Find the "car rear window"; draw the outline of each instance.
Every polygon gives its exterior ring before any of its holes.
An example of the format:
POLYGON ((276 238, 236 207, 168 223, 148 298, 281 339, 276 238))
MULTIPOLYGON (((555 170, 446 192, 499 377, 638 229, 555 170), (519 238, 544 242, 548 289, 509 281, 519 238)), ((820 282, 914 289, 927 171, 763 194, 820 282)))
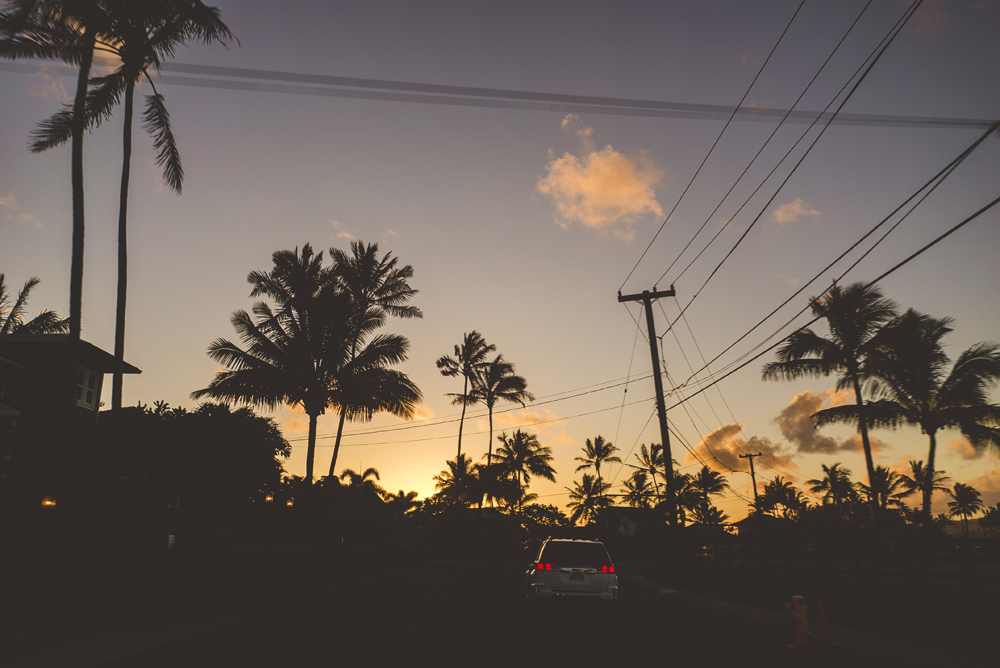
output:
POLYGON ((611 565, 611 561, 603 544, 597 543, 584 543, 550 542, 543 549, 538 561, 567 566, 592 566, 611 565))

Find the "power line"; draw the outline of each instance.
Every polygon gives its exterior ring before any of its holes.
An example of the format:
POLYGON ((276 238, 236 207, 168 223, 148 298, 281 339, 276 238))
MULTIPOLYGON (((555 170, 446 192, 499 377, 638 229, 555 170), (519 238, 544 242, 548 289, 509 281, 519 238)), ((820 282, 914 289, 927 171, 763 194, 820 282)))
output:
POLYGON ((619 292, 623 288, 656 240, 694 182, 733 120, 737 111, 746 99, 754 85, 762 73, 796 17, 806 1, 802 1, 795 11, 768 55, 720 132, 710 147, 708 151, 661 225, 619 288, 619 292))
MULTIPOLYGON (((791 106, 786 114, 776 126, 772 132, 761 146, 756 153, 719 202, 709 214, 704 221, 684 247, 681 250, 663 273, 657 283, 661 281, 688 249, 705 228, 715 214, 742 180, 749 170, 752 167, 768 145, 788 119, 791 114, 833 57, 850 34, 870 5, 873 0, 869 0, 825 60, 791 106)), ((784 161, 784 157, 774 168, 776 169, 784 161)), ((765 183, 773 172, 764 179, 765 183)), ((799 143, 797 141, 792 149, 799 143)), ((738 210, 734 216, 739 214, 738 210)), ((683 274, 683 271, 678 277, 683 274)))
MULTIPOLYGON (((1000 197, 998 197, 956 225, 873 280, 867 283, 866 287, 872 286, 911 261, 970 222, 996 205, 1000 202, 1000 197)), ((729 376, 755 361, 778 346, 792 334, 790 334, 779 341, 735 368, 715 379, 704 387, 694 392, 668 408, 669 411, 720 382, 729 376)), ((800 331, 810 326, 822 318, 817 317, 794 331, 800 331)))
MULTIPOLYGON (((302 95, 351 99, 471 107, 570 113, 717 121, 725 119, 735 111, 737 121, 773 122, 789 112, 785 109, 677 102, 445 85, 347 77, 232 67, 225 67, 172 62, 161 64, 159 82, 163 84, 262 93, 302 95)), ((989 124, 988 120, 979 119, 854 113, 840 115, 834 122, 839 125, 938 129, 981 128, 989 124)), ((37 74, 37 66, 0 62, 0 71, 19 74, 37 74)), ((823 112, 793 111, 788 118, 789 122, 810 123, 823 116, 823 112)), ((46 65, 45 74, 76 77, 79 71, 71 67, 46 65)))
MULTIPOLYGON (((681 316, 691 306, 718 271, 732 255, 763 215, 767 209, 821 138, 829 127, 828 123, 823 126, 818 134, 775 191, 758 214, 729 251, 712 271, 681 311, 681 316)), ((834 118, 841 111, 901 31, 923 0, 915 0, 897 24, 895 31, 882 47, 834 112, 834 118)), ((672 328, 677 319, 667 327, 672 328)))

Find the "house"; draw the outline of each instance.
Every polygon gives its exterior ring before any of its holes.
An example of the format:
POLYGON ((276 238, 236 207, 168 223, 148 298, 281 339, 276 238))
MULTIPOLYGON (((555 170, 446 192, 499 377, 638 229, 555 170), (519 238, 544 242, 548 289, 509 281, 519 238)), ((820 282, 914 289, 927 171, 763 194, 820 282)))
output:
MULTIPOLYGON (((64 334, 9 334, 0 336, 0 420, 6 421, 7 431, 14 431, 19 417, 35 416, 41 418, 52 416, 58 405, 57 398, 60 394, 61 380, 67 366, 69 353, 69 336, 64 334)), ((112 373, 117 366, 113 355, 85 341, 81 341, 77 374, 76 406, 80 409, 78 415, 95 417, 100 407, 100 398, 105 375, 112 373)), ((142 371, 125 362, 122 371, 127 374, 138 374, 142 371)))
MULTIPOLYGON (((9 496, 31 496, 44 487, 43 482, 56 467, 55 462, 65 461, 59 449, 68 447, 59 434, 59 427, 65 424, 65 415, 60 397, 66 396, 64 380, 70 356, 69 336, 64 334, 0 334, 0 505, 9 505, 9 496), (15 492, 12 487, 22 490, 15 492)), ((74 424, 82 425, 96 423, 104 377, 113 372, 117 364, 113 355, 85 341, 81 341, 77 374, 74 424)), ((138 374, 140 370, 126 362, 123 367, 123 373, 138 374)))

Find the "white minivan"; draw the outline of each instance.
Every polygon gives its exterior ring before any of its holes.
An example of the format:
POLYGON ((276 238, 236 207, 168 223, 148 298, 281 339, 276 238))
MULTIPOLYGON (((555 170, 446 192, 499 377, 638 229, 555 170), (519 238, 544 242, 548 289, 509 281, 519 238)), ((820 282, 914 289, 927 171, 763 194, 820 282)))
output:
POLYGON ((618 600, 618 581, 614 566, 602 542, 594 540, 550 539, 543 543, 536 558, 526 573, 526 594, 528 598, 571 597, 586 597, 613 600, 618 600))

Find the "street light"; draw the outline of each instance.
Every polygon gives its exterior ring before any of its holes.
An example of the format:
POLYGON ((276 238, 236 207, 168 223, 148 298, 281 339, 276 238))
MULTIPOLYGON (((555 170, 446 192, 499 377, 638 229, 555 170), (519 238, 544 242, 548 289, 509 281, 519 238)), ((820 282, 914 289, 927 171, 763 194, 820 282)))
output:
POLYGON ((44 508, 52 508, 56 507, 57 503, 56 497, 52 496, 43 496, 41 502, 41 506, 44 508))
POLYGON ((294 503, 293 499, 289 498, 286 502, 286 507, 293 507, 294 503))
POLYGON ((265 502, 268 503, 272 503, 274 498, 272 494, 269 493, 265 495, 265 502))

